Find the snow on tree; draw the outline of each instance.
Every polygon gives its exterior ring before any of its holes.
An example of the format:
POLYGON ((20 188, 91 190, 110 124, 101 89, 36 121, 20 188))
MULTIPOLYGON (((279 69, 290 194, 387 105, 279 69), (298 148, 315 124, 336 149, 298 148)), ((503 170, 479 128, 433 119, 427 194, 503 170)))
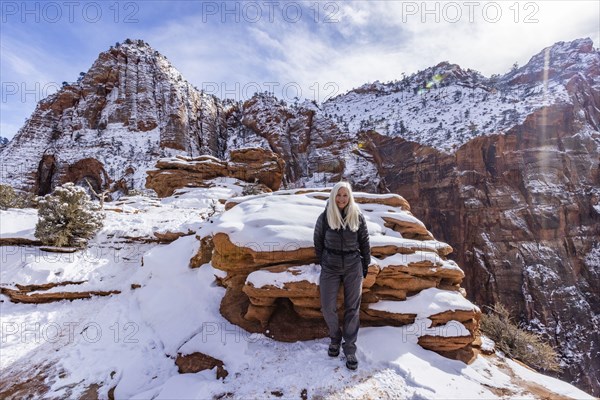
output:
POLYGON ((8 185, 0 184, 0 209, 7 209, 15 206, 17 202, 17 196, 13 188, 8 185))
POLYGON ((39 219, 36 227, 35 236, 45 244, 62 247, 78 245, 90 238, 102 227, 103 214, 99 212, 99 208, 91 201, 89 196, 84 189, 70 182, 56 188, 54 192, 45 196, 39 203, 39 219))
POLYGON ((24 194, 20 192, 15 191, 13 187, 9 185, 4 184, 0 184, 0 209, 5 210, 11 208, 20 208, 31 207, 35 201, 35 197, 31 194, 24 194))

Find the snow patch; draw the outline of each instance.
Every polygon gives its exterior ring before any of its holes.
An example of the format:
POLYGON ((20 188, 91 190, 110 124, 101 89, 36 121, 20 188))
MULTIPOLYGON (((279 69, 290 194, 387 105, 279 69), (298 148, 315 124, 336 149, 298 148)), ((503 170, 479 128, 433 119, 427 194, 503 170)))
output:
POLYGON ((423 290, 414 296, 409 297, 403 301, 381 301, 369 305, 370 309, 392 313, 401 314, 416 314, 417 319, 427 318, 433 315, 448 311, 464 310, 467 311, 480 311, 478 307, 474 305, 457 292, 441 290, 437 288, 431 288, 423 290))
POLYGON ((267 286, 272 286, 283 289, 286 283, 306 281, 306 282, 318 285, 321 270, 321 266, 317 264, 310 264, 301 266, 291 267, 285 271, 281 272, 272 272, 265 270, 260 270, 250 273, 247 278, 245 283, 253 285, 255 288, 259 288, 267 286))
POLYGON ((7 210, 0 210, 0 238, 19 238, 32 240, 36 240, 34 233, 38 218, 38 213, 36 209, 11 209, 7 210))

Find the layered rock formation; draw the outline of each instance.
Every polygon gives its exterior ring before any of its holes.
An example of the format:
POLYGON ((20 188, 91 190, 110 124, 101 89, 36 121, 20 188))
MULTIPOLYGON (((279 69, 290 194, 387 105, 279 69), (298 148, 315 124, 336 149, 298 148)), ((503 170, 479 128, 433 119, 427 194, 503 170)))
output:
POLYGON ((218 177, 230 177, 261 185, 267 190, 279 190, 284 172, 285 161, 278 154, 259 148, 247 148, 245 149, 233 150, 229 153, 230 161, 224 161, 212 156, 187 157, 179 156, 173 158, 159 159, 156 165, 157 170, 149 170, 146 182, 146 187, 154 190, 160 198, 172 195, 176 189, 188 187, 200 187, 206 185, 206 181, 218 177))
MULTIPOLYGON (((285 191, 235 200, 235 205, 198 233, 203 237, 203 247, 208 246, 207 237, 212 241, 212 265, 228 274, 219 280, 228 289, 221 305, 221 312, 226 318, 252 332, 261 332, 279 340, 292 341, 326 336, 321 313, 318 286, 320 266, 315 264, 312 236, 315 221, 324 208, 327 192, 285 191), (285 210, 294 208, 292 213, 285 210)), ((361 322, 370 325, 409 326, 423 347, 448 355, 470 360, 472 346, 478 342, 479 309, 465 299, 460 287, 464 274, 457 264, 445 258, 452 250, 450 246, 435 240, 422 223, 411 214, 406 201, 397 195, 372 195, 357 193, 356 197, 368 222, 373 257, 367 277, 363 283, 363 298, 361 306, 361 322)), ((340 292, 338 302, 341 310, 344 295, 340 292)))

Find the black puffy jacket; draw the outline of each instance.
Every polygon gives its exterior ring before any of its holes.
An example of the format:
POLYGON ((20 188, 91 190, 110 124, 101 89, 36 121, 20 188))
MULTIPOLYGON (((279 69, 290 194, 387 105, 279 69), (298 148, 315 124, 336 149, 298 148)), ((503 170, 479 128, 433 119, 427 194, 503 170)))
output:
POLYGON ((352 232, 349 228, 335 230, 330 228, 327 221, 326 210, 318 218, 315 226, 314 235, 314 246, 318 262, 323 266, 332 269, 344 269, 354 264, 359 263, 362 267, 365 272, 370 262, 370 246, 368 230, 364 216, 360 214, 359 228, 356 232, 352 232))

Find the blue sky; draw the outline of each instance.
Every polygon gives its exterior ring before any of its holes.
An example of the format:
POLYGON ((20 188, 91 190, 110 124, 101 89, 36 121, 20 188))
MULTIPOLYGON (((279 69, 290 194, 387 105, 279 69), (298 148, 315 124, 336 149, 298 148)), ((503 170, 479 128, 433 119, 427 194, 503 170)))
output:
POLYGON ((88 70, 100 52, 127 38, 142 39, 167 57, 189 82, 220 97, 244 99, 257 90, 269 90, 285 100, 292 101, 295 96, 320 101, 368 82, 393 80, 444 61, 475 69, 487 76, 508 71, 514 62, 524 65, 535 53, 556 42, 590 37, 598 48, 600 41, 600 5, 596 1, 315 1, 119 1, 1 1, 0 32, 0 72, 1 78, 0 135, 11 139, 33 111, 37 102, 57 89, 63 81, 75 81, 80 73, 88 70))

